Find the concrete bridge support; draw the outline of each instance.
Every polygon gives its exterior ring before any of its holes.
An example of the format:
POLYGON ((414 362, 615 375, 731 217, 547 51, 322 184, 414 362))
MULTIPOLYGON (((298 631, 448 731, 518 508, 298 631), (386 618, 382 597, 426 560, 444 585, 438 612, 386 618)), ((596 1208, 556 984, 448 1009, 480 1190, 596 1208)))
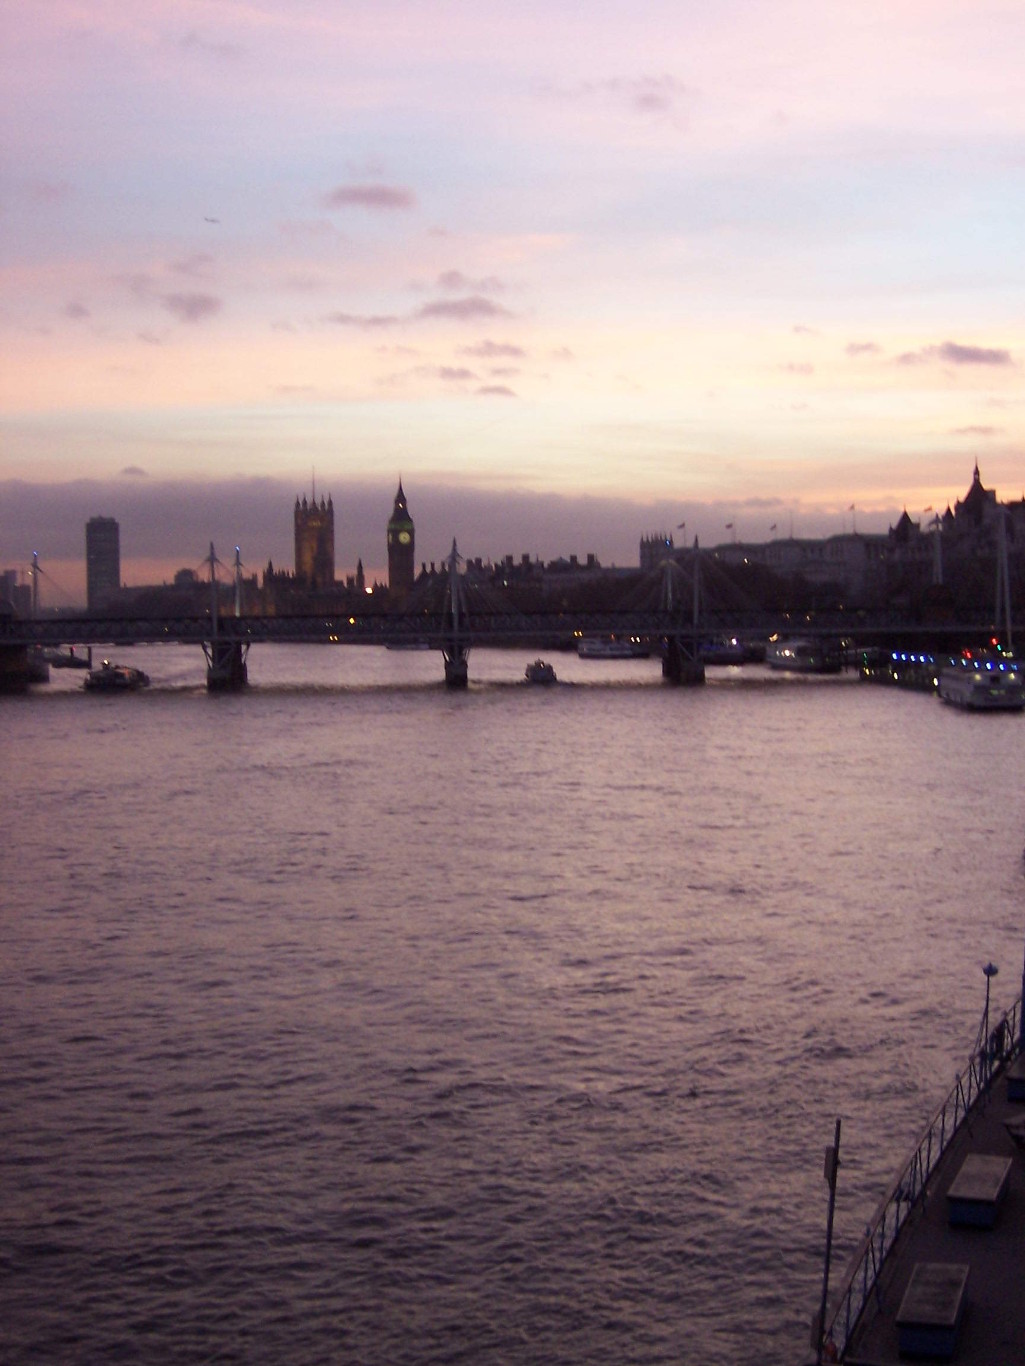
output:
POLYGON ((665 681, 674 685, 685 685, 689 686, 705 684, 705 667, 692 646, 677 636, 666 637, 663 645, 662 672, 665 681))
POLYGON ((244 689, 248 684, 247 661, 248 647, 238 642, 213 641, 203 644, 204 651, 207 661, 207 687, 209 691, 238 691, 244 689))
POLYGON ((0 693, 19 693, 27 690, 29 682, 28 647, 23 645, 2 645, 0 649, 0 693))
POLYGON ((468 685, 468 650, 464 647, 456 645, 444 649, 444 657, 445 683, 448 688, 455 689, 465 689, 468 685))

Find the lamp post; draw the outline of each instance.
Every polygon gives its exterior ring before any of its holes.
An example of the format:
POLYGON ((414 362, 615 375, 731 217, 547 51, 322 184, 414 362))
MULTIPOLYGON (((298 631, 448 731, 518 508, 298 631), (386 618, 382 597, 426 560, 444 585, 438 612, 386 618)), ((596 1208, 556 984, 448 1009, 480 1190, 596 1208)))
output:
POLYGON ((990 961, 983 969, 986 980, 986 993, 984 1013, 984 1055, 985 1061, 984 1068, 987 1081, 990 1076, 993 1062, 990 1041, 989 1023, 990 989, 991 979, 997 975, 998 967, 990 961))

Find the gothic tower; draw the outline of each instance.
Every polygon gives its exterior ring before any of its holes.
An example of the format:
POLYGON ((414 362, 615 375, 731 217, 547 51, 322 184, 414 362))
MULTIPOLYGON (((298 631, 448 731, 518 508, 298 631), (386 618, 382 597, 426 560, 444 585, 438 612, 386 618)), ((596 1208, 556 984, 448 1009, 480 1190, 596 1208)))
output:
POLYGON ((333 503, 330 496, 325 504, 323 497, 318 507, 315 497, 308 504, 305 494, 300 502, 297 496, 294 510, 295 570, 297 584, 313 589, 333 588, 335 576, 333 503))
POLYGON ((409 513, 400 478, 398 489, 395 497, 392 515, 387 525, 388 575, 389 591, 394 601, 402 603, 413 588, 415 573, 415 552, 414 525, 409 513))

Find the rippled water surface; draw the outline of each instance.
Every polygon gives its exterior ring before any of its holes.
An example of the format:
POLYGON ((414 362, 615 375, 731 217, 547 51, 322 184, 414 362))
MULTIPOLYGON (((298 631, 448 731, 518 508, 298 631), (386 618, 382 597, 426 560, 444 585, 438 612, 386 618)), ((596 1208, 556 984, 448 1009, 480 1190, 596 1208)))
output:
POLYGON ((67 673, 25 699, 0 699, 0 753, 5 789, 0 1107, 0 1355, 5 1362, 242 1362, 801 1363, 820 1286, 826 1205, 821 1152, 844 1117, 836 1263, 841 1268, 888 1179, 969 1053, 982 1006, 985 961, 997 961, 996 1004, 1008 1005, 1019 989, 1023 933, 1023 718, 952 713, 931 698, 834 680, 781 680, 758 669, 714 671, 704 690, 663 687, 656 662, 554 661, 564 683, 550 690, 523 686, 520 654, 472 654, 470 692, 447 695, 436 655, 269 647, 253 651, 245 696, 207 696, 197 653, 171 647, 123 653, 154 676, 146 694, 86 697, 67 673))

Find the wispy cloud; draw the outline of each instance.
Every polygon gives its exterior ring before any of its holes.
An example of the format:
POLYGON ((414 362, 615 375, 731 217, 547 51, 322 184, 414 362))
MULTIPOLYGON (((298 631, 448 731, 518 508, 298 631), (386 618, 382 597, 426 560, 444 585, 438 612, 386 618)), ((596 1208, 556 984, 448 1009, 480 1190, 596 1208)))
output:
POLYGON ((479 396, 491 396, 515 398, 517 396, 513 390, 507 386, 503 385, 486 385, 481 387, 476 391, 479 396))
POLYGON ((971 425, 953 429, 952 434, 957 436, 988 437, 1001 434, 1003 429, 991 426, 981 425, 971 425))
POLYGON ((845 349, 848 356, 855 357, 866 355, 878 354, 883 350, 880 346, 873 342, 852 342, 847 345, 845 349))
POLYGON ((645 75, 629 78, 610 78, 582 82, 573 86, 548 85, 541 88, 544 93, 566 101, 596 101, 623 108, 637 115, 658 115, 674 112, 689 93, 688 88, 675 77, 669 74, 645 75))
POLYGON ((220 311, 224 301, 212 295, 201 293, 173 293, 162 296, 161 301, 164 307, 181 321, 189 323, 196 323, 211 317, 220 311))
POLYGON ((325 321, 337 325, 371 330, 390 327, 398 324, 403 320, 397 315, 362 315, 343 312, 336 312, 326 316, 325 321))
POLYGON ((210 40, 195 30, 191 30, 180 39, 178 46, 183 52, 194 53, 216 57, 222 59, 233 59, 242 55, 244 50, 240 45, 230 42, 210 40))
POLYGON ((438 275, 436 283, 439 289, 449 292, 458 292, 469 291, 483 294, 503 292, 504 283, 494 275, 476 279, 471 279, 458 270, 446 270, 438 275))
POLYGON ((373 210, 390 211, 413 209, 416 203, 415 195, 406 188, 381 184, 351 184, 336 187, 324 195, 321 202, 326 208, 337 208, 356 207, 373 210))
POLYGON ((961 344, 953 342, 944 343, 923 348, 917 351, 903 353, 896 358, 896 362, 901 365, 914 365, 936 361, 959 366, 976 365, 1001 367, 1014 365, 1013 358, 1008 350, 999 348, 987 348, 961 344))
POLYGON ((472 295, 457 299, 436 301, 422 306, 414 316, 425 319, 434 318, 449 318, 461 321, 474 321, 478 319, 508 317, 512 316, 508 310, 480 295, 472 295))
POLYGON ((460 354, 482 359, 522 359, 526 357, 526 351, 521 347, 511 343, 496 342, 490 339, 485 339, 477 343, 460 348, 460 354))

